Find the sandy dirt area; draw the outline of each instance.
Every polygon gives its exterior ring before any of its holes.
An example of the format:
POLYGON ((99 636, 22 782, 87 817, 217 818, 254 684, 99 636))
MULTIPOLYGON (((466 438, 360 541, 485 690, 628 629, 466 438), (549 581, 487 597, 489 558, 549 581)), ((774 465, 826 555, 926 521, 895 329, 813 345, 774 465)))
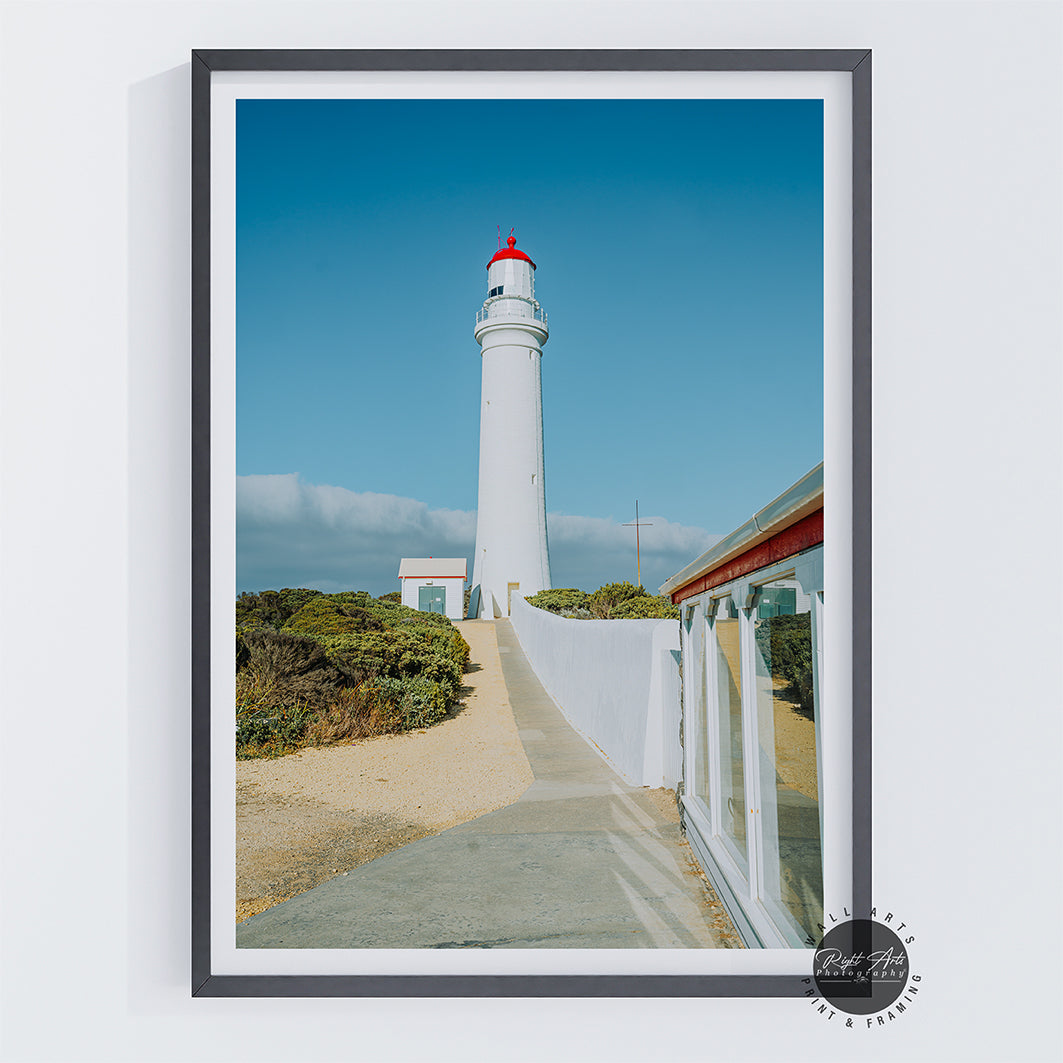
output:
POLYGON ((776 680, 773 696, 776 764, 778 774, 788 786, 812 800, 818 802, 817 766, 815 740, 815 723, 801 712, 798 703, 786 696, 787 683, 776 680))
POLYGON ((517 732, 502 674, 494 626, 490 621, 462 621, 456 625, 472 648, 462 703, 443 722, 424 730, 323 748, 312 748, 275 760, 238 761, 236 765, 236 922, 240 921, 394 849, 514 802, 534 779, 517 732))

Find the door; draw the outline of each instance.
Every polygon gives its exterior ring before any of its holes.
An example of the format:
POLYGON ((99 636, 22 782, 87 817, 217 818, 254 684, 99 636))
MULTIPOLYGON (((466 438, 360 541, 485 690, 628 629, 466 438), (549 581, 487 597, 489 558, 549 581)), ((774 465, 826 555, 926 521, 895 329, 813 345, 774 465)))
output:
POLYGON ((419 591, 419 602, 418 609, 422 611, 445 614, 446 594, 446 587, 420 586, 419 591))
POLYGON ((507 584, 507 615, 511 615, 512 601, 513 591, 519 591, 520 586, 519 582, 512 582, 507 584))

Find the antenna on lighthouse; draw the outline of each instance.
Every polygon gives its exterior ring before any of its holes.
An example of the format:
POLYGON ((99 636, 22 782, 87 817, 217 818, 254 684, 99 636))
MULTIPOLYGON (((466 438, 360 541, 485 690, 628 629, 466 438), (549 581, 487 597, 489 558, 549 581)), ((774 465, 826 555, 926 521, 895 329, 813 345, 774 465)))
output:
POLYGON ((501 240, 500 229, 500 225, 501 224, 497 225, 498 233, 498 249, 501 250, 501 240))

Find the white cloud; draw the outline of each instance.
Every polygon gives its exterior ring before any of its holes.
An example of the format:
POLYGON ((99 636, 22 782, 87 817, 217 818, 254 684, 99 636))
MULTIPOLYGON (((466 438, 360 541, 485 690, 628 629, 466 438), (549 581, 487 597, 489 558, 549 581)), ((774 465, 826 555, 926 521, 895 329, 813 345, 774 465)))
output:
POLYGON ((324 590, 363 589, 378 594, 397 589, 399 560, 407 556, 471 556, 475 535, 475 513, 449 510, 432 510, 423 502, 391 495, 354 492, 338 486, 303 484, 297 474, 237 476, 236 497, 237 531, 237 581, 240 591, 304 585, 324 590))
MULTIPOLYGON (((475 512, 429 508, 425 503, 392 495, 354 492, 342 487, 304 483, 296 474, 237 476, 236 499, 238 541, 237 572, 238 590, 307 586, 328 591, 362 589, 378 594, 398 588, 397 572, 401 557, 436 556, 471 558, 475 540, 475 512)), ((548 517, 553 584, 591 590, 606 582, 635 578, 634 530, 605 519, 555 514, 548 517)), ((679 525, 658 517, 647 517, 654 527, 642 529, 642 579, 650 591, 708 547, 715 539, 701 529, 679 525)))
MULTIPOLYGON (((637 575, 635 529, 605 519, 550 513, 548 523, 552 581, 555 587, 576 586, 584 590, 592 590, 605 583, 626 580, 635 582, 637 575)), ((640 524, 653 525, 640 528, 641 580, 647 590, 655 594, 659 585, 711 546, 718 538, 699 528, 677 524, 659 516, 640 517, 640 524)))

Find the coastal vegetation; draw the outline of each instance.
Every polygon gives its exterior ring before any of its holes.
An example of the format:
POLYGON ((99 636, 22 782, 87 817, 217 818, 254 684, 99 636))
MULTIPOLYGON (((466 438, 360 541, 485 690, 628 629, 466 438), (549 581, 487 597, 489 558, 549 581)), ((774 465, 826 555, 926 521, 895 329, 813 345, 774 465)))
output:
POLYGON ((279 756, 305 746, 325 744, 425 727, 442 720, 458 697, 469 656, 469 646, 447 617, 402 606, 396 592, 376 598, 363 591, 326 594, 312 589, 285 589, 241 594, 236 601, 236 753, 238 758, 279 756))
POLYGON ((525 599, 532 605, 568 618, 581 619, 674 619, 679 617, 678 608, 666 597, 649 595, 642 586, 623 581, 604 585, 589 593, 573 588, 562 588, 542 591, 525 599))

